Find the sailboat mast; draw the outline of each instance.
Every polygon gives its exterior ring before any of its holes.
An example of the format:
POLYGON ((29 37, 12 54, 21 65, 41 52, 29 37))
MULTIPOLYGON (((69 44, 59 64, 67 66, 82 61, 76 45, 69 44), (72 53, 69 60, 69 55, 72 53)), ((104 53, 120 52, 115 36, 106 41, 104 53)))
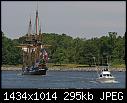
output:
POLYGON ((32 28, 31 17, 30 18, 28 31, 28 34, 32 34, 32 28))
MULTIPOLYGON (((38 40, 40 40, 39 37, 40 39, 39 30, 39 22, 38 9, 38 3, 37 1, 37 5, 36 16, 36 35, 35 36, 37 43, 41 42, 38 40)), ((37 44, 36 49, 35 53, 36 52, 35 54, 37 59, 40 59, 40 53, 41 45, 40 44, 37 44)))
POLYGON ((36 35, 40 34, 39 33, 38 26, 39 28, 39 24, 38 11, 38 4, 37 2, 37 6, 36 15, 36 35))

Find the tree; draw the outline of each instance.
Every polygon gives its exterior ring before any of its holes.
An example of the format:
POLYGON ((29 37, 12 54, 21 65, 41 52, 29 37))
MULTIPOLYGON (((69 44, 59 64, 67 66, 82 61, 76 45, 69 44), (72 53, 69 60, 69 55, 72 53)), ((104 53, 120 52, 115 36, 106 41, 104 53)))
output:
MULTIPOLYGON (((83 64, 87 64, 91 66, 92 66, 93 61, 93 57, 95 57, 97 61, 99 58, 108 56, 111 57, 111 62, 115 64, 124 63, 125 53, 125 36, 118 36, 117 38, 117 33, 113 32, 109 32, 109 33, 107 36, 103 36, 99 38, 84 39, 80 38, 72 38, 72 37, 65 34, 61 34, 61 35, 53 33, 43 33, 42 36, 43 34, 42 44, 47 44, 52 46, 49 47, 45 49, 49 52, 48 56, 50 59, 50 61, 48 62, 55 63, 70 63, 83 64)), ((21 43, 25 42, 25 38, 24 36, 19 38, 20 39, 14 39, 12 40, 6 37, 6 36, 3 32, 2 34, 2 64, 14 64, 12 65, 21 64, 22 62, 22 52, 20 48, 16 48, 16 46, 21 44, 21 43)))

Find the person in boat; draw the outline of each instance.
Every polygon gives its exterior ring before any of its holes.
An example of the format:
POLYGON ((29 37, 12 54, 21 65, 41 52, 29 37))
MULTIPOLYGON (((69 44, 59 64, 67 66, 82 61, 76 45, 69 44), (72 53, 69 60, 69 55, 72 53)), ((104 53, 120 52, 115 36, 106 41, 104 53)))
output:
POLYGON ((108 71, 108 70, 107 66, 104 70, 104 71, 108 71))

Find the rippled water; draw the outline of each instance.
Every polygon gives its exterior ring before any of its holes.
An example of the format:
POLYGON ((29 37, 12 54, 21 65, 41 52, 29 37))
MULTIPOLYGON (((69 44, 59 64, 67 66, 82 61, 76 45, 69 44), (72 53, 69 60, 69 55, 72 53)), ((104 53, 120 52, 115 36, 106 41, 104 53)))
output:
POLYGON ((47 75, 42 75, 44 76, 38 75, 21 75, 21 71, 2 71, 2 88, 78 88, 76 89, 81 88, 87 89, 90 88, 125 88, 125 72, 112 72, 112 74, 116 77, 117 83, 100 83, 96 82, 97 74, 96 72, 92 72, 78 71, 47 71, 47 75))

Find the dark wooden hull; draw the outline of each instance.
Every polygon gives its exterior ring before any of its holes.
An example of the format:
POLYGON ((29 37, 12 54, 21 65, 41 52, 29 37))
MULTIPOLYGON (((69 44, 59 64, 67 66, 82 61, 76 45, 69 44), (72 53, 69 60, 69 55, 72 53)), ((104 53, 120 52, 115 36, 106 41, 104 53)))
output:
POLYGON ((22 71, 22 75, 46 75, 47 68, 43 68, 45 69, 36 69, 30 70, 28 71, 29 70, 22 71))

